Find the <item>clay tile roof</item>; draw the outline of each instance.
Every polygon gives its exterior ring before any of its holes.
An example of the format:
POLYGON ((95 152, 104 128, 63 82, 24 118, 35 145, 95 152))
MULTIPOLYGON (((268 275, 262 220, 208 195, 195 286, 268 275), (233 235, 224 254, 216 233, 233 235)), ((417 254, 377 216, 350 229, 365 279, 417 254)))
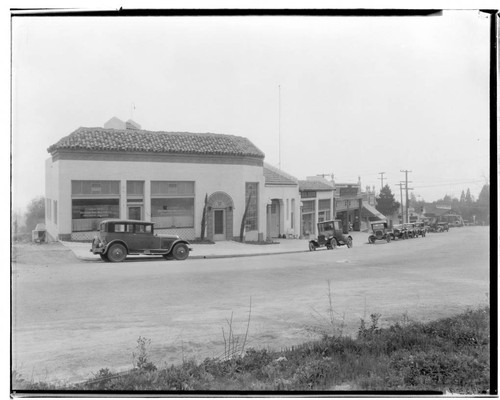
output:
POLYGON ((81 127, 74 132, 58 141, 47 149, 51 154, 59 150, 77 150, 100 151, 169 153, 247 156, 260 158, 264 159, 264 153, 259 149, 247 138, 230 135, 206 133, 171 132, 138 130, 125 130, 81 127))
POLYGON ((309 180, 299 180, 299 191, 332 191, 334 190, 333 186, 326 184, 322 182, 309 180))
POLYGON ((264 162, 264 169, 265 185, 288 185, 297 186, 298 180, 292 176, 279 169, 272 166, 264 162))

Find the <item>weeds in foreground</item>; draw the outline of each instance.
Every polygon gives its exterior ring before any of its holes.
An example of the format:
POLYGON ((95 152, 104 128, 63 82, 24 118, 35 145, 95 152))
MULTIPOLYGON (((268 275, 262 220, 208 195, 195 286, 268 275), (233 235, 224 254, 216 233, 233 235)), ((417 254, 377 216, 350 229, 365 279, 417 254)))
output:
POLYGON ((335 336, 341 337, 344 335, 345 323, 345 313, 341 314, 336 311, 333 306, 333 296, 331 286, 331 281, 327 279, 328 290, 327 295, 328 303, 328 307, 325 314, 320 312, 313 308, 314 314, 311 316, 316 320, 316 324, 305 328, 307 331, 318 334, 324 337, 335 336))
MULTIPOLYGON (((61 390, 123 390, 202 391, 243 390, 247 391, 274 390, 284 391, 303 390, 319 391, 332 390, 340 386, 347 390, 367 390, 374 391, 409 390, 416 391, 433 390, 463 394, 477 394, 488 393, 490 382, 490 361, 489 308, 470 310, 454 317, 426 323, 409 322, 407 318, 402 322, 383 329, 378 326, 379 314, 372 314, 369 324, 362 320, 356 338, 333 336, 325 336, 319 340, 281 351, 258 350, 250 348, 227 359, 207 359, 200 363, 188 361, 181 365, 154 369, 139 368, 137 362, 143 359, 142 366, 150 365, 148 356, 135 358, 137 368, 125 374, 112 374, 108 369, 101 369, 98 375, 103 379, 98 382, 89 381, 78 385, 57 387, 61 390)), ((54 390, 45 383, 27 382, 15 372, 13 378, 13 389, 54 390)), ((139 349, 147 349, 147 341, 138 341, 139 349)))

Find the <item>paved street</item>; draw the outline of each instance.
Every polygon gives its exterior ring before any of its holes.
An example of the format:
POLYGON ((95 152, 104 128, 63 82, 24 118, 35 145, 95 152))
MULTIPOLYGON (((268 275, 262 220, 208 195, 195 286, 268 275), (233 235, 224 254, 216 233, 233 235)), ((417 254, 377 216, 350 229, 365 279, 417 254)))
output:
POLYGON ((235 335, 244 335, 251 301, 251 311, 248 346, 277 348, 294 345, 316 337, 312 331, 330 329, 328 321, 328 281, 335 315, 335 330, 343 326, 344 333, 355 334, 361 318, 369 319, 370 313, 381 313, 381 326, 394 323, 406 315, 411 319, 424 321, 450 315, 488 302, 489 280, 489 230, 485 227, 452 228, 448 233, 430 233, 427 237, 389 243, 379 242, 373 245, 358 242, 353 249, 342 248, 312 252, 222 259, 189 259, 183 262, 166 262, 162 259, 133 261, 116 264, 75 260, 69 263, 55 262, 44 265, 13 264, 13 368, 28 377, 47 380, 65 379, 76 381, 90 377, 101 368, 120 370, 132 367, 132 355, 139 335, 152 340, 152 361, 158 364, 179 362, 194 357, 198 360, 220 354, 224 351, 223 329, 228 333, 230 317, 235 335))

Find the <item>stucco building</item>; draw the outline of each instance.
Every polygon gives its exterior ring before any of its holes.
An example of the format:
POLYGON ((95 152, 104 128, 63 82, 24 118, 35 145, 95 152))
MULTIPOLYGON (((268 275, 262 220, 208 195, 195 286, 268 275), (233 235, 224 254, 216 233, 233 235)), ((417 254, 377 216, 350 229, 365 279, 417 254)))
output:
POLYGON ((200 238, 203 209, 207 198, 206 231, 205 237, 213 241, 239 239, 243 215, 247 207, 244 231, 246 241, 261 241, 279 234, 295 234, 299 221, 298 205, 299 201, 298 184, 294 178, 270 166, 264 166, 264 153, 246 138, 230 135, 208 133, 158 132, 143 130, 132 120, 122 125, 116 117, 106 123, 107 128, 80 128, 48 148, 51 157, 46 161, 46 227, 50 240, 90 240, 95 235, 99 221, 106 218, 126 218, 153 221, 157 232, 174 232, 187 239, 200 238), (276 225, 268 225, 269 221, 276 225))

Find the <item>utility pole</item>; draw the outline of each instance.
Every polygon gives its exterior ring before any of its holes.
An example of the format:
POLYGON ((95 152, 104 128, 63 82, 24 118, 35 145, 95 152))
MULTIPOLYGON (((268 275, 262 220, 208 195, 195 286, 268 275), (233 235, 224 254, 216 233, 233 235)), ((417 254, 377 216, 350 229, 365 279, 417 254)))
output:
POLYGON ((400 172, 404 172, 405 174, 405 181, 406 199, 406 222, 409 222, 409 204, 408 189, 409 191, 408 184, 408 173, 413 171, 409 170, 400 170, 400 172))
POLYGON ((404 220, 403 199, 403 195, 402 192, 404 184, 404 182, 400 182, 399 184, 396 184, 396 186, 400 186, 400 190, 401 206, 401 213, 402 223, 406 222, 404 220))
POLYGON ((383 184, 383 180, 384 180, 383 176, 385 173, 386 172, 381 172, 378 174, 382 176, 379 178, 381 181, 381 189, 382 189, 384 185, 383 184))

